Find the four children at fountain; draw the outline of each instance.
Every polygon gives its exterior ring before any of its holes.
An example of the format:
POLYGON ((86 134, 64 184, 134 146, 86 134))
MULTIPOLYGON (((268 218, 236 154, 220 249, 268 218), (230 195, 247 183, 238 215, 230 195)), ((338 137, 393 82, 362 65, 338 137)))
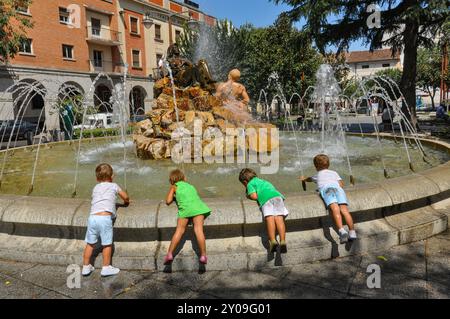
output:
MULTIPOLYGON (((95 246, 100 238, 103 249, 103 266, 101 276, 109 276, 116 275, 120 270, 110 265, 111 261, 113 238, 113 221, 116 216, 116 204, 117 196, 121 197, 125 205, 128 205, 130 200, 127 193, 121 190, 119 186, 113 182, 113 168, 108 164, 100 164, 96 169, 97 185, 93 188, 91 214, 88 221, 88 226, 85 240, 87 244, 84 252, 82 274, 87 277, 95 270, 90 262, 95 246)), ((175 201, 178 207, 178 217, 177 226, 164 261, 164 265, 170 265, 174 259, 174 254, 190 221, 193 222, 195 234, 200 252, 199 262, 207 265, 206 246, 206 241, 203 228, 205 220, 212 212, 199 196, 194 186, 188 183, 186 177, 182 171, 177 169, 171 172, 169 178, 170 188, 166 198, 166 204, 170 205, 175 201)), ((245 186, 247 198, 257 202, 265 220, 269 242, 268 247, 270 253, 275 253, 279 249, 281 254, 287 252, 285 219, 289 213, 284 204, 284 196, 269 182, 259 178, 253 170, 246 168, 239 173, 239 181, 245 186), (280 242, 275 239, 278 231, 280 242)), ((348 202, 343 188, 344 184, 342 179, 335 171, 329 170, 330 162, 328 156, 322 154, 314 157, 314 164, 318 173, 312 177, 299 177, 303 181, 316 183, 320 194, 326 206, 331 212, 333 220, 337 228, 341 243, 357 239, 352 217, 348 209, 348 202), (342 216, 349 227, 349 233, 343 227, 342 216)))

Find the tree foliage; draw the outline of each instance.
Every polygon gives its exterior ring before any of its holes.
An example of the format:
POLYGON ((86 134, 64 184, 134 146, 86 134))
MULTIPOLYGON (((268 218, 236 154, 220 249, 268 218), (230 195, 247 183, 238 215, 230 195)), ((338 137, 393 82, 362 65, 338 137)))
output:
POLYGON ((314 39, 320 50, 324 51, 327 45, 332 44, 338 46, 338 52, 347 49, 352 41, 362 39, 372 50, 387 46, 392 48, 393 52, 404 50, 404 70, 401 82, 401 88, 411 109, 415 115, 415 101, 417 54, 419 46, 429 47, 433 42, 435 36, 449 19, 449 12, 450 0, 350 0, 346 1, 338 0, 268 0, 277 3, 284 3, 293 7, 287 14, 292 21, 299 21, 302 17, 306 19, 305 29, 314 39), (380 13, 381 23, 380 28, 371 27, 367 22, 373 12, 367 12, 371 4, 377 4, 380 13))
POLYGON ((269 76, 274 72, 278 73, 282 85, 285 90, 285 95, 288 97, 295 92, 299 93, 305 90, 309 85, 313 85, 315 72, 322 61, 321 56, 312 48, 310 39, 305 33, 294 28, 291 21, 287 17, 281 16, 272 26, 265 28, 257 28, 251 25, 245 25, 239 28, 235 28, 228 21, 220 21, 217 26, 207 31, 203 30, 197 31, 188 30, 178 41, 184 55, 195 61, 203 57, 209 64, 215 78, 220 81, 225 81, 230 70, 234 68, 240 68, 242 75, 241 81, 246 87, 253 100, 257 100, 261 90, 266 88, 269 76))
MULTIPOLYGON (((441 79, 442 53, 441 48, 438 44, 430 48, 420 48, 418 52, 417 84, 418 87, 429 94, 431 98, 432 102, 432 106, 435 107, 434 100, 437 91, 440 87, 441 83, 441 79)), ((444 79, 449 85, 450 77, 447 72, 444 79)))
POLYGON ((15 56, 19 52, 21 43, 26 39, 26 31, 33 26, 32 21, 26 16, 19 13, 17 8, 26 8, 31 4, 32 0, 0 0, 0 62, 4 63, 15 56))

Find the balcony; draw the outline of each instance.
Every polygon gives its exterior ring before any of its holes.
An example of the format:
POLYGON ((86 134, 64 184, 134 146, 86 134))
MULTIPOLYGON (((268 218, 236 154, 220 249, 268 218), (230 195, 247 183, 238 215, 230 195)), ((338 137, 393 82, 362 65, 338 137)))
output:
POLYGON ((87 26, 87 36, 86 40, 90 43, 101 45, 110 46, 119 46, 121 43, 121 32, 116 31, 105 27, 97 27, 87 26))
POLYGON ((99 72, 108 73, 122 73, 124 69, 124 64, 120 62, 110 61, 91 59, 89 60, 88 60, 90 67, 90 71, 94 73, 101 73, 99 72))

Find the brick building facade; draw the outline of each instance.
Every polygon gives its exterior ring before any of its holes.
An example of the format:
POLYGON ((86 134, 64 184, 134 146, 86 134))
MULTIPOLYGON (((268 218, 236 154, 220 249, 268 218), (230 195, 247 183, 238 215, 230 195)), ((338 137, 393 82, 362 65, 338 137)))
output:
POLYGON ((19 54, 5 66, 0 66, 0 120, 13 119, 18 115, 18 100, 28 99, 22 112, 23 119, 31 122, 44 121, 47 129, 58 129, 60 125, 60 116, 51 110, 58 98, 58 94, 69 87, 83 95, 102 112, 112 111, 108 102, 114 87, 120 88, 126 67, 127 71, 126 93, 130 102, 130 115, 142 113, 150 109, 153 96, 153 83, 152 76, 158 60, 165 54, 170 43, 176 39, 183 30, 183 24, 190 20, 213 25, 216 19, 201 12, 196 4, 190 1, 154 0, 54 0, 38 1, 34 0, 29 8, 22 9, 20 14, 27 16, 34 22, 34 27, 27 32, 28 41, 24 45, 19 54), (38 94, 24 97, 20 94, 20 83, 32 84, 38 94), (108 76, 98 76, 103 73, 108 76))

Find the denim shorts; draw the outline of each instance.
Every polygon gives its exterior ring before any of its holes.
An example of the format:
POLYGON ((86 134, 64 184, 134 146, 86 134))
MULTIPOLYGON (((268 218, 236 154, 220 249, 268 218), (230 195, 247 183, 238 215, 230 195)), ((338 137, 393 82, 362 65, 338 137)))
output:
POLYGON ((89 244, 93 245, 97 243, 100 237, 102 246, 107 246, 112 245, 113 241, 113 222, 111 216, 103 216, 91 215, 88 220, 88 224, 86 236, 85 241, 89 244))
POLYGON ((321 196, 325 203, 327 208, 332 204, 345 205, 343 204, 348 205, 348 201, 345 192, 340 186, 336 185, 330 185, 323 188, 319 191, 321 196))

